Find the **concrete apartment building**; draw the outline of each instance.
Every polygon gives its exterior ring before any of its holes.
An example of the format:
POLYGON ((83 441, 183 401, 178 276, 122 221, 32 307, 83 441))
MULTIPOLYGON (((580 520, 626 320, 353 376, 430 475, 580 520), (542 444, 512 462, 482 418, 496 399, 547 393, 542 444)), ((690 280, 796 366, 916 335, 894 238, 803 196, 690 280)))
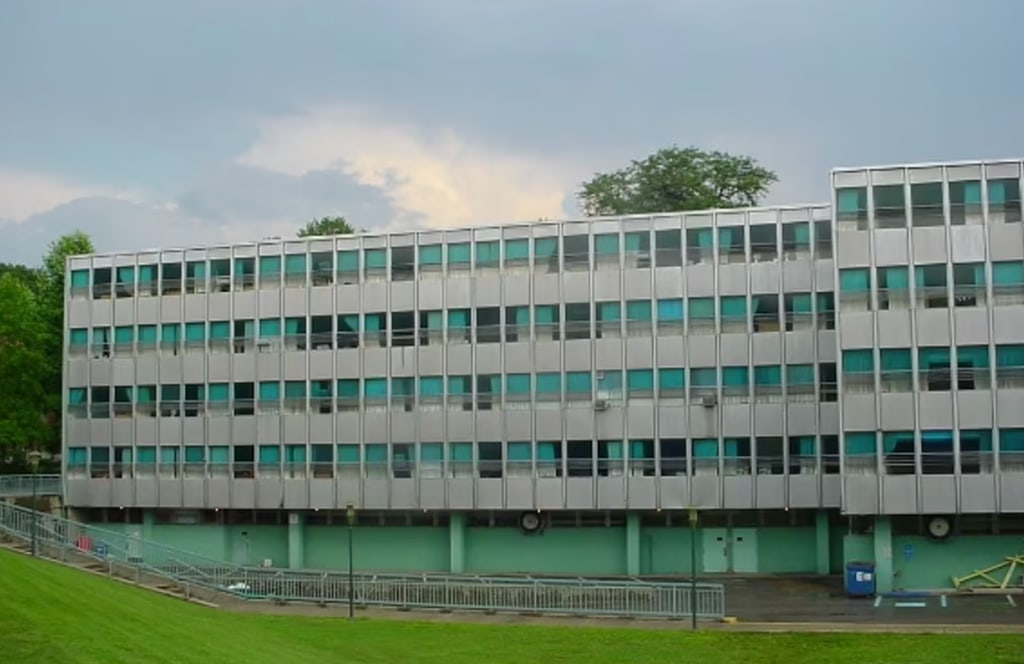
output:
POLYGON ((1024 542, 1024 225, 1021 212, 1021 162, 1017 160, 834 169, 831 203, 373 235, 267 241, 229 246, 72 257, 68 266, 64 456, 67 503, 79 517, 219 559, 296 568, 330 569, 347 567, 346 506, 357 512, 355 564, 359 569, 593 575, 690 574, 690 536, 696 536, 699 574, 836 573, 851 559, 876 562, 879 588, 933 588, 1020 551, 1024 542), (691 508, 698 509, 698 527, 688 527, 691 508))

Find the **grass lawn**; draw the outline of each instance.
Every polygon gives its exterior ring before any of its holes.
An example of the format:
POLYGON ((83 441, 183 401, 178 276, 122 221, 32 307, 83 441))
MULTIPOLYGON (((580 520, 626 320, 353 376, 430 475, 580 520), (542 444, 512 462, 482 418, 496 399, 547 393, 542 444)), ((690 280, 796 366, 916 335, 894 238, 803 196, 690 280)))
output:
POLYGON ((763 662, 831 664, 1024 662, 1024 636, 759 634, 630 629, 438 624, 366 619, 349 624, 345 619, 237 614, 189 604, 71 569, 0 549, 0 659, 4 664, 151 663, 185 664, 244 663, 301 664, 307 662, 380 663, 441 662, 445 664, 480 663, 569 662, 598 663, 693 662, 702 664, 763 662))

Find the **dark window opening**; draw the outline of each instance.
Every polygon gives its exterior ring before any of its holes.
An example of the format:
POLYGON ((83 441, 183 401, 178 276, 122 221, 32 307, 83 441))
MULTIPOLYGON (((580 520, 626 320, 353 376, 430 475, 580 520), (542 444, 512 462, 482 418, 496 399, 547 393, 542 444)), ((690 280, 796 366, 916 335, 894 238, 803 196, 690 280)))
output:
POLYGON ((393 247, 391 251, 391 277, 392 281, 410 281, 414 279, 415 275, 415 247, 409 246, 393 247))
POLYGON ((668 229, 655 231, 655 265, 659 267, 678 267, 683 265, 682 234, 680 230, 674 229, 668 229))
POLYGON ((416 336, 416 313, 413 311, 402 311, 400 312, 392 312, 391 316, 392 346, 401 347, 415 346, 416 336))
POLYGON ((593 476, 593 442, 588 440, 586 441, 567 441, 567 475, 570 477, 589 477, 593 476))
POLYGON ((255 392, 254 383, 250 382, 234 383, 234 415, 254 415, 255 411, 255 392))
POLYGON ((565 306, 565 340, 582 339, 589 339, 591 336, 590 332, 591 320, 591 312, 590 303, 567 303, 565 306))
POLYGON ((501 478, 503 475, 503 465, 502 444, 499 442, 480 442, 478 445, 478 456, 479 478, 501 478))
POLYGON ((483 307, 476 310, 476 335, 477 343, 501 343, 501 332, 500 307, 483 307))
POLYGON ((160 272, 161 293, 164 295, 173 295, 182 293, 182 265, 179 263, 164 263, 159 266, 160 272))

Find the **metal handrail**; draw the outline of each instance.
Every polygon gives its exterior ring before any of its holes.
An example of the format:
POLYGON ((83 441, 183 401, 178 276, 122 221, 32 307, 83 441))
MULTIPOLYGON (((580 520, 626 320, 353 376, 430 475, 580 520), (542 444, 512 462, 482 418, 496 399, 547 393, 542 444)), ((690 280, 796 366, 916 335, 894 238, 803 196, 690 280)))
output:
POLYGON ((60 474, 39 474, 34 476, 30 474, 12 474, 10 475, 0 475, 0 497, 27 497, 33 495, 33 480, 36 484, 35 491, 38 496, 62 495, 62 479, 60 474))
MULTIPOLYGON (((548 578, 529 576, 490 576, 429 573, 404 574, 363 572, 355 574, 351 585, 354 603, 366 606, 629 617, 690 618, 695 608, 698 620, 716 620, 724 617, 724 588, 721 584, 656 582, 632 579, 548 578)), ((176 582, 187 587, 204 588, 243 599, 325 603, 349 602, 349 579, 345 572, 251 567, 206 558, 129 534, 112 531, 0 502, 0 531, 29 542, 34 531, 40 554, 63 560, 69 554, 81 556, 133 571, 137 578, 143 573, 176 582)))

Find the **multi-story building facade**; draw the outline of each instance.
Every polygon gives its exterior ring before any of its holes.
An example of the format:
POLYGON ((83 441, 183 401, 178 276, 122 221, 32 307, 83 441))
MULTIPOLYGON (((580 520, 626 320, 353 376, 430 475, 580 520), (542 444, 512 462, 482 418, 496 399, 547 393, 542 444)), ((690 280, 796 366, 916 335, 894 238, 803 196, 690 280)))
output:
POLYGON ((697 536, 699 573, 837 572, 845 559, 876 560, 882 588, 948 585, 949 578, 1016 552, 1024 524, 1024 239, 1021 220, 1021 161, 835 170, 831 204, 697 212, 440 231, 320 238, 122 255, 72 257, 68 265, 65 448, 66 501, 85 517, 222 558, 313 568, 345 566, 345 507, 357 510, 358 566, 377 569, 600 574, 690 573, 689 537, 697 536), (699 510, 699 529, 687 528, 690 509, 699 510))

